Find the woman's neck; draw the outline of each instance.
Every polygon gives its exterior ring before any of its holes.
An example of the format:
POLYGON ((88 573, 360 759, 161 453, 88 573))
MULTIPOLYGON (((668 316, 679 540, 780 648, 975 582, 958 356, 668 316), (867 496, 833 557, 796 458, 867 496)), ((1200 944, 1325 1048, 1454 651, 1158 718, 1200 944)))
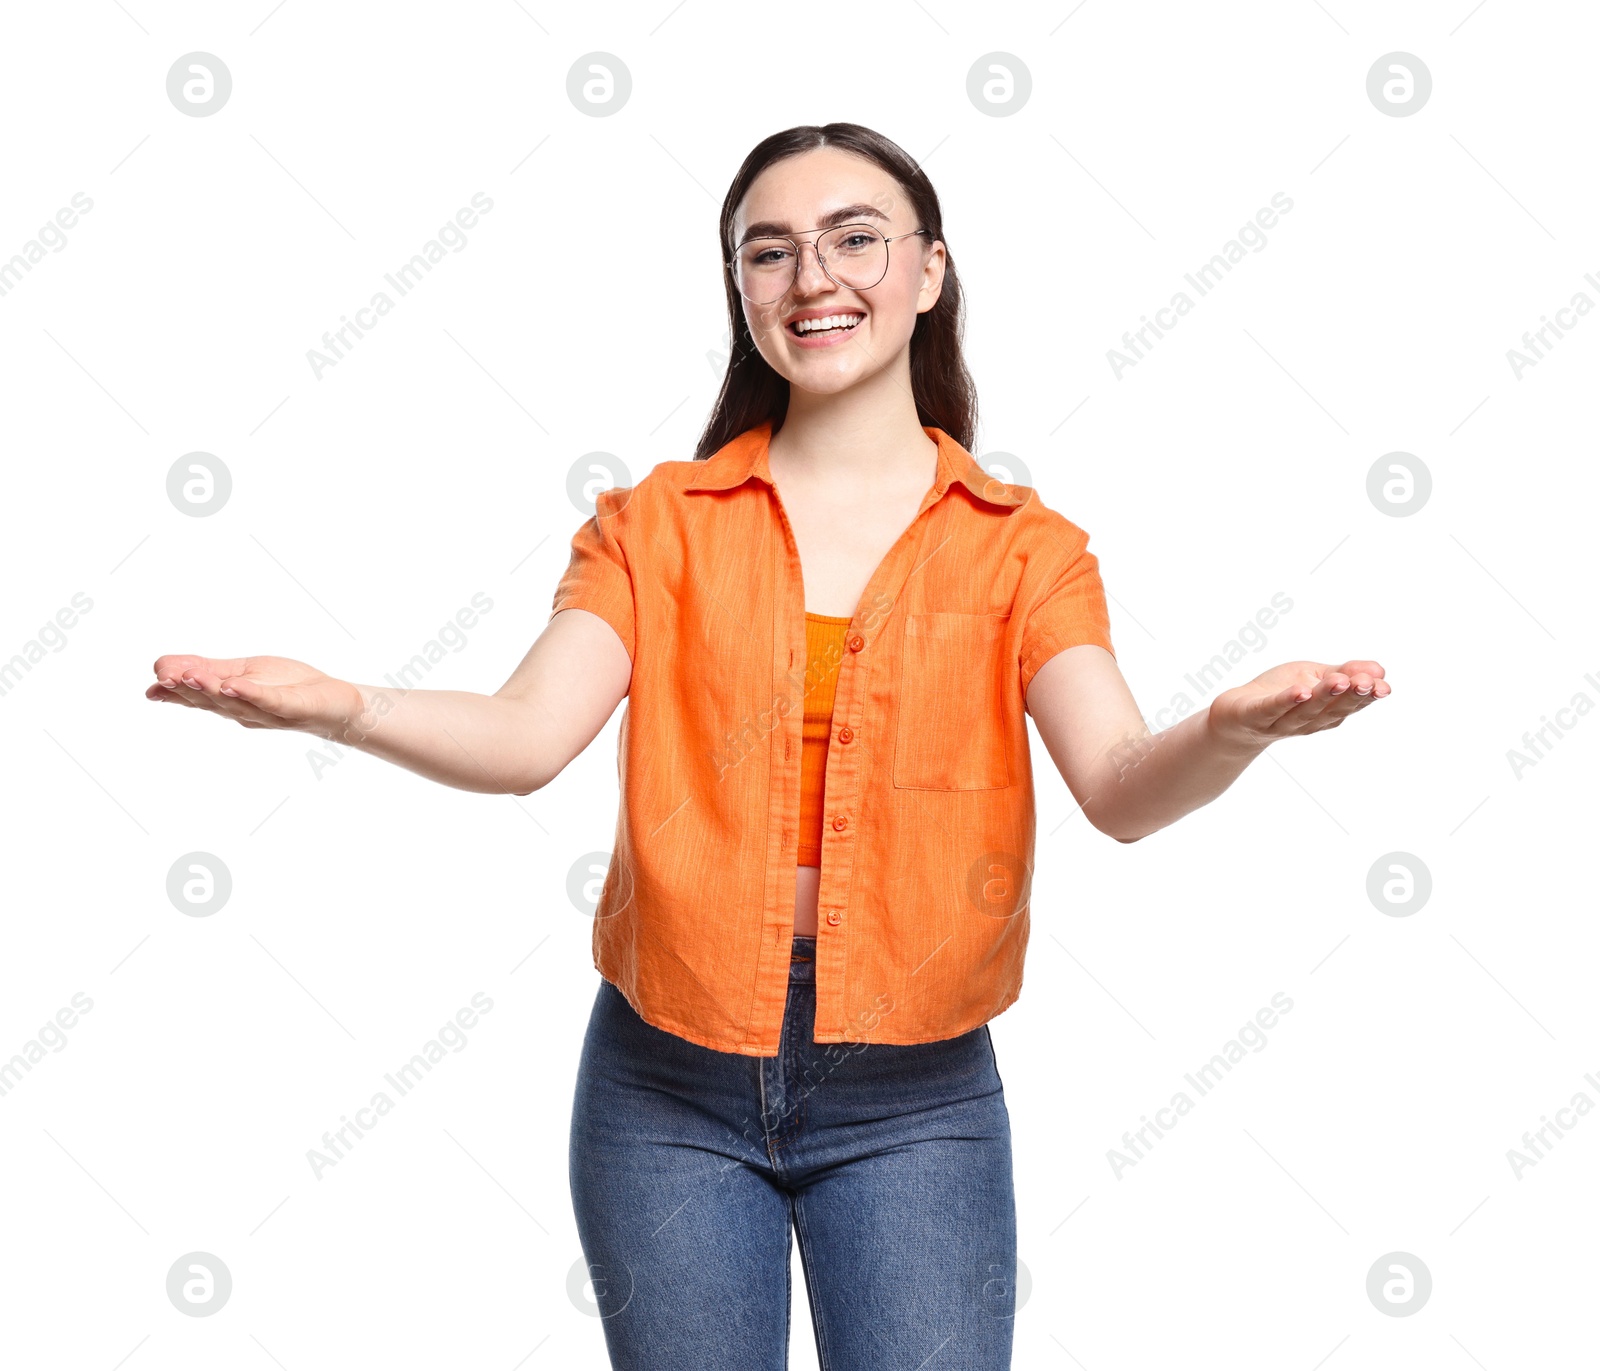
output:
POLYGON ((854 482, 866 499, 875 493, 900 489, 907 484, 930 484, 938 450, 919 423, 912 397, 896 388, 897 398, 883 397, 880 403, 868 405, 851 396, 792 396, 787 414, 769 446, 769 466, 776 482, 827 488, 854 482))

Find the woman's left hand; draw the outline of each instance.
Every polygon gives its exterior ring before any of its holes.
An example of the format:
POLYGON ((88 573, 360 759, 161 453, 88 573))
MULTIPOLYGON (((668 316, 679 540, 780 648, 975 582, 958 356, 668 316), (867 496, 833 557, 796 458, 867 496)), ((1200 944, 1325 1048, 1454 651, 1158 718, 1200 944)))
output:
POLYGON ((1218 694, 1209 707, 1209 720, 1214 733, 1231 745, 1259 749, 1278 739, 1337 727, 1348 716, 1393 692, 1379 663, 1368 660, 1351 660, 1341 666, 1305 661, 1290 662, 1274 667, 1253 680, 1218 694))

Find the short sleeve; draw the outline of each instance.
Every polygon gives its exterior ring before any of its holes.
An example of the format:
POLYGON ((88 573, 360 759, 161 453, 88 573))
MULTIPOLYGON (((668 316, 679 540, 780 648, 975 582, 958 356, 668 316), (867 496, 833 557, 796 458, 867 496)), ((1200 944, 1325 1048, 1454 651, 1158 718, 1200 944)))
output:
POLYGON ((596 512, 572 535, 569 563, 556 588, 551 615, 572 607, 593 612, 610 624, 623 644, 632 662, 635 650, 635 619, 632 571, 621 538, 624 513, 633 491, 625 487, 601 491, 596 498, 596 512))
POLYGON ((1110 635, 1109 616, 1097 556, 1088 550, 1088 534, 1062 518, 1043 537, 1049 552, 1040 554, 1050 568, 1042 577, 1027 609, 1019 652, 1020 681, 1024 697, 1036 672, 1053 656, 1069 647, 1086 644, 1098 645, 1115 657, 1110 635))

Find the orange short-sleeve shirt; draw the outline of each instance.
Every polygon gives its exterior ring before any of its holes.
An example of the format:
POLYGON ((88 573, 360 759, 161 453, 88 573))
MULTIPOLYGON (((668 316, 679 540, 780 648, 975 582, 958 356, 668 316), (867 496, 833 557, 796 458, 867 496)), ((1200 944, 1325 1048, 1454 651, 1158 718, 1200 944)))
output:
MULTIPOLYGON (((1056 652, 1085 643, 1113 652, 1104 589, 1086 532, 1042 504, 1034 490, 997 481, 942 429, 924 427, 937 448, 936 477, 915 518, 874 572, 848 629, 836 679, 826 769, 815 975, 817 1042, 921 1043, 954 1037, 988 1021, 1018 999, 1028 936, 1036 819, 1024 695, 1035 673, 1056 652)), ((799 558, 767 460, 770 422, 736 436, 705 461, 661 461, 634 488, 605 490, 575 536, 551 612, 580 607, 607 620, 629 653, 633 669, 618 747, 621 794, 613 853, 593 921, 593 963, 648 1023, 711 1049, 756 1056, 777 1055, 788 984, 798 856, 807 626, 799 558)))

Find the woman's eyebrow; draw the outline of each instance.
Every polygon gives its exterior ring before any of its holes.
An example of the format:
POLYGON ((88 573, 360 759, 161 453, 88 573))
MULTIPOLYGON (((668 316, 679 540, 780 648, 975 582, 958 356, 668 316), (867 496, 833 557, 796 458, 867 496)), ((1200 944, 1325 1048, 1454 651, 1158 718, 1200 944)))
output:
MULTIPOLYGON (((826 228, 853 221, 869 216, 885 220, 889 217, 872 205, 857 203, 834 210, 823 216, 815 228, 826 228)), ((791 232, 789 225, 781 221, 761 221, 748 225, 742 237, 785 236, 791 232)))

